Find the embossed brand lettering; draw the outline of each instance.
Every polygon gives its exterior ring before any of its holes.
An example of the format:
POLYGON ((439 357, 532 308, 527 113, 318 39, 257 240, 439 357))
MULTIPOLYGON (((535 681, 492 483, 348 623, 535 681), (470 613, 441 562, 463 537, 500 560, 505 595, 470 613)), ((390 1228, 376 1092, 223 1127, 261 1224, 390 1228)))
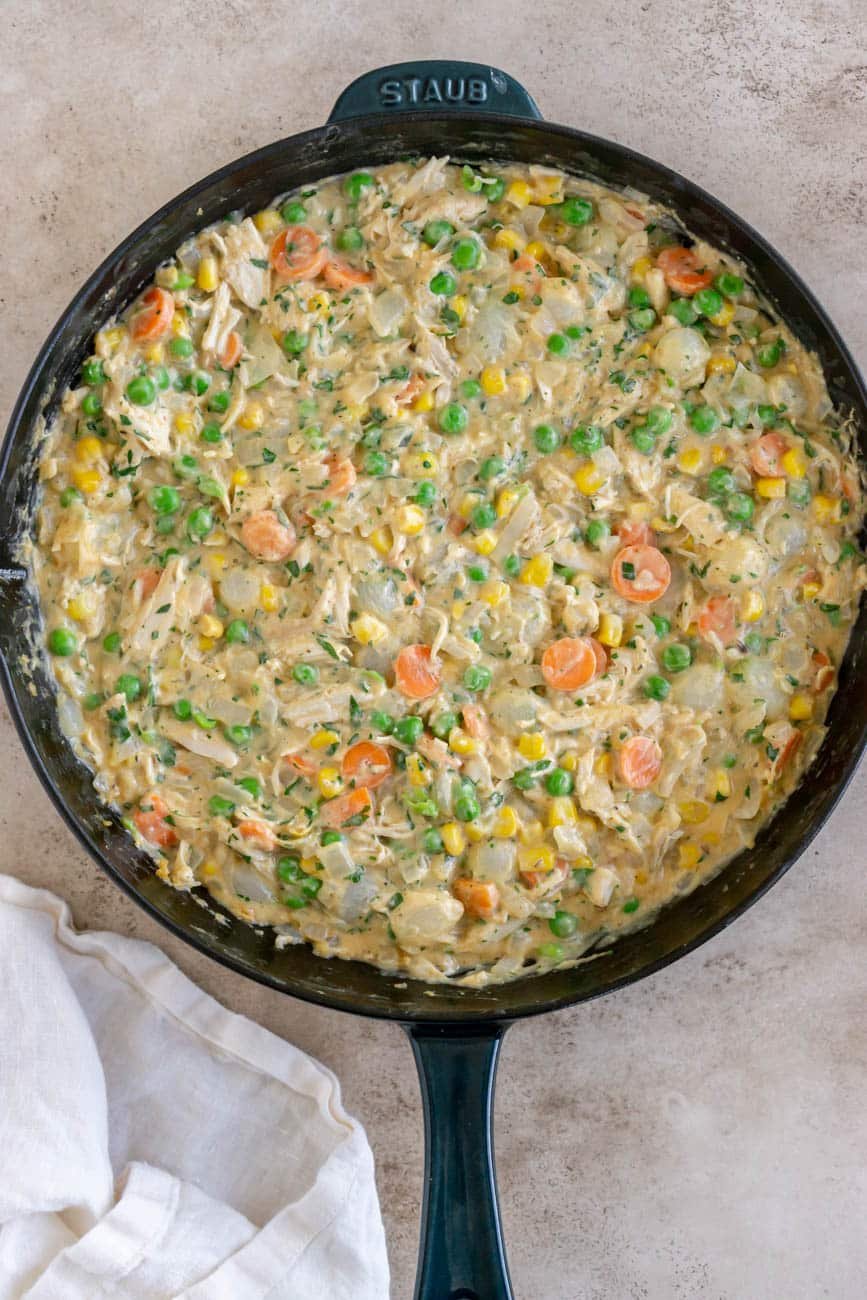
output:
POLYGON ((414 78, 409 77, 402 79, 386 79, 379 84, 378 91, 382 106, 387 108, 426 104, 459 103, 482 104, 487 103, 489 87, 484 79, 477 77, 414 78))

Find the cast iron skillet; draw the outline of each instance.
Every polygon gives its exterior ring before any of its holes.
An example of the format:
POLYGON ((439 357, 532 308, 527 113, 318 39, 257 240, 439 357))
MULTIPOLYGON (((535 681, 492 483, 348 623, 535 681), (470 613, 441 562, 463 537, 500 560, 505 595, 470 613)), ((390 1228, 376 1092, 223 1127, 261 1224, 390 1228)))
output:
POLYGON ((36 485, 33 434, 39 416, 54 410, 57 395, 77 374, 94 332, 106 317, 132 299, 188 234, 237 210, 255 211, 280 192, 364 165, 383 164, 405 155, 447 154, 470 163, 494 159, 552 164, 617 187, 629 184, 679 211, 690 230, 744 258, 802 341, 819 354, 835 405, 855 411, 866 452, 867 393, 841 338, 811 293, 781 257, 749 226, 711 196, 672 171, 622 146, 542 121, 533 100, 511 77, 483 65, 431 62, 396 65, 360 76, 339 98, 328 124, 253 152, 194 185, 131 234, 88 280, 60 318, 40 352, 16 403, 0 463, 0 672, 11 712, 29 758, 62 817, 108 875, 170 931, 237 972, 312 1003, 399 1022, 410 1036, 422 1083, 427 1157, 417 1300, 507 1300, 511 1295, 496 1198, 491 1127, 494 1074, 503 1033, 512 1021, 597 997, 658 970, 720 931, 777 881, 808 844, 840 797, 857 763, 867 734, 867 613, 861 611, 831 707, 826 737, 807 782, 764 830, 753 849, 740 854, 718 877, 664 911, 654 925, 619 941, 606 955, 579 967, 476 992, 381 975, 367 965, 318 959, 305 945, 276 951, 271 933, 251 928, 158 881, 149 860, 98 802, 88 772, 75 758, 58 728, 49 680, 38 663, 31 676, 23 659, 21 631, 36 615, 35 595, 15 557, 15 541, 30 528, 36 485))

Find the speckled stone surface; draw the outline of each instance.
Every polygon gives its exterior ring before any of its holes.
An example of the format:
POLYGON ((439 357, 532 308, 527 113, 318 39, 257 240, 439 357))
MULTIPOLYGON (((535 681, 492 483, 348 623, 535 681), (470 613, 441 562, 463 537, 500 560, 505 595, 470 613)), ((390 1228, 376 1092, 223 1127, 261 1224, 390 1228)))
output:
MULTIPOLYGON (((5 414, 46 331, 84 276, 128 230, 193 179, 254 146, 322 122, 341 87, 369 67, 406 58, 451 56, 490 61, 525 81, 546 115, 641 149, 705 185, 756 225, 793 262, 825 303, 862 364, 867 363, 867 267, 863 235, 867 142, 867 14, 863 0, 664 0, 610 6, 563 0, 399 3, 377 0, 282 4, 265 0, 93 1, 6 0, 2 73, 2 400, 5 414)), ((867 901, 864 841, 867 781, 863 767, 828 826, 781 884, 733 928, 669 970, 602 1002, 517 1026, 506 1037, 497 1102, 497 1147, 504 1216, 518 1300, 860 1300, 867 1292, 867 901)), ((103 877, 68 834, 24 761, 8 717, 0 706, 0 868, 65 896, 80 926, 110 928, 155 942, 215 996, 324 1060, 343 1080, 346 1103, 365 1123, 375 1152, 397 1300, 411 1297, 421 1185, 421 1116, 410 1050, 397 1029, 305 1006, 233 976, 165 935, 103 877)))

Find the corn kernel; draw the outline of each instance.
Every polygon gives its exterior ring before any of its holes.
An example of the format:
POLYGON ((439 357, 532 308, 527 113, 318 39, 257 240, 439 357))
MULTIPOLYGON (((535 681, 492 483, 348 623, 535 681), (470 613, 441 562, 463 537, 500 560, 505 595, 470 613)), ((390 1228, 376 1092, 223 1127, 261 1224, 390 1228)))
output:
POLYGON ((75 459, 82 464, 89 464, 102 457, 103 445, 98 437, 89 435, 80 439, 75 445, 75 459))
POLYGON ((217 261, 213 256, 204 256, 200 261, 197 273, 197 287, 204 292, 212 292, 217 289, 218 279, 217 261))
POLYGON ((248 431, 255 431, 261 428, 264 422, 264 410, 261 403, 255 401, 247 403, 243 414, 238 421, 240 427, 248 431))
POLYGON ((386 639, 388 635, 388 628, 386 624, 371 614, 361 613, 352 624, 352 630, 355 638, 361 645, 377 644, 386 639))
POLYGON ((198 879, 203 880, 212 879, 219 875, 219 867, 213 862, 207 861, 200 864, 197 869, 197 875, 198 879))
POLYGON ((752 589, 743 593, 740 606, 741 617, 744 621, 751 622, 758 621, 765 612, 765 603, 763 597, 759 591, 752 589))
POLYGON ((532 196, 530 186, 524 180, 515 180, 510 183, 505 191, 504 200, 509 202, 521 209, 527 206, 530 202, 532 196))
POLYGON ((416 754, 410 754, 406 760, 406 769, 410 784, 415 787, 419 787, 427 785, 431 779, 431 773, 421 758, 416 754))
POLYGON ((496 510, 498 517, 502 518, 509 514, 516 504, 519 499, 519 494, 514 488, 504 487, 498 494, 496 500, 496 510))
POLYGON ((597 638, 602 645, 612 648, 618 647, 621 643, 623 634, 623 621, 620 615, 605 612, 601 615, 598 629, 597 638))
POLYGON ((698 825, 707 819, 710 811, 709 805, 704 800, 688 800, 677 805, 682 821, 690 825, 698 825))
POLYGON ((504 368, 497 366, 487 366, 480 372, 480 382, 483 390, 487 396, 495 396, 504 392, 506 388, 506 378, 504 368))
POLYGON ((233 487, 242 487, 248 484, 250 476, 248 471, 243 468, 238 468, 232 472, 231 481, 233 487))
POLYGON ((97 354, 102 357, 110 356, 119 345, 126 332, 123 326, 115 326, 98 332, 95 341, 97 354))
POLYGON ((77 621, 85 621, 90 617, 93 612, 93 600, 88 593, 84 593, 69 600, 66 607, 67 612, 71 618, 77 621))
POLYGON ((719 373, 728 374, 733 373, 736 368, 736 359, 726 354, 715 354, 710 357, 707 363, 707 374, 714 374, 719 373))
POLYGON ((198 625, 201 634, 212 639, 218 639, 223 636, 224 630, 224 626, 221 620, 213 614, 204 614, 200 617, 198 625))
POLYGON ((412 410, 417 413, 426 413, 433 410, 435 403, 433 391, 425 391, 418 396, 413 404, 412 410))
POLYGON ((813 499, 813 510, 817 521, 821 524, 832 524, 839 523, 841 518, 841 505, 839 499, 832 498, 822 494, 817 494, 813 499))
POLYGON ((475 753, 477 749, 477 745, 475 739, 470 736, 460 727, 454 727, 449 734, 448 742, 450 750, 461 755, 469 755, 475 753))
POLYGON ((525 565, 520 575, 520 582, 525 585, 530 585, 541 588, 546 586, 550 580, 553 572, 553 558, 549 555, 540 553, 530 559, 525 565))
POLYGON ((606 481, 606 476, 593 461, 588 460, 574 473, 573 480, 580 493, 590 496, 597 492, 606 481))
POLYGON ((509 599, 511 594, 509 586, 506 582, 499 580, 491 580, 482 586, 480 593, 482 599, 490 608, 496 608, 509 599))
POLYGON ((518 300, 522 300, 525 296, 525 286, 517 282, 509 285, 509 292, 515 295, 518 300))
POLYGON ((71 476, 75 485, 83 494, 88 495, 97 491, 102 481, 102 476, 99 470, 76 467, 71 470, 71 476))
POLYGON ((701 470, 703 466, 704 458, 702 450, 696 447, 691 447, 684 450, 678 457, 678 465, 682 472, 692 475, 698 474, 701 470))
POLYGON ((329 799, 339 794, 343 784, 339 770, 335 767, 329 766, 324 766, 319 771, 317 778, 318 788, 323 797, 329 799))
POLYGON ((510 389, 515 400, 521 403, 525 402, 529 396, 532 388, 531 378, 526 373, 518 373, 510 376, 508 381, 510 389))
POLYGON ((635 884, 642 886, 646 884, 648 880, 648 873, 643 869, 635 871, 635 884))
POLYGON ((272 208, 259 211, 254 215, 253 220, 254 224, 259 232, 266 236, 271 235, 275 236, 282 229, 283 223, 279 212, 272 208))
POLYGON ((713 444, 711 447, 711 460, 714 465, 720 465, 725 463, 728 458, 728 451, 726 447, 720 444, 713 444))
POLYGON ((441 836, 447 853, 452 856, 459 856, 466 850, 466 839, 460 824, 453 822, 443 824, 440 829, 441 836))
POLYGON ((147 362, 154 365, 158 365, 162 363, 164 355, 162 344, 158 342, 150 345, 144 349, 144 357, 147 362))
POLYGON ((451 617, 454 621, 458 621, 462 618, 468 607, 468 602, 460 600, 456 600, 452 602, 450 610, 451 617))
POLYGON ((175 428, 177 432, 184 436, 189 436, 194 432, 195 426, 195 422, 193 418, 190 414, 183 412, 179 412, 175 415, 174 422, 175 428))
POLYGON ((521 872, 551 872, 555 865, 555 856, 553 850, 547 845, 543 843, 534 843, 521 846, 518 850, 518 858, 521 872))
POLYGON ((810 581, 802 584, 802 596, 804 601, 810 601, 815 599, 818 595, 821 589, 821 583, 814 581, 810 581))
POLYGON ((813 709, 813 700, 811 696, 804 692, 797 692, 792 697, 789 704, 789 716, 792 721, 807 721, 812 717, 813 709))
POLYGON ((807 467, 806 461, 800 449, 796 448, 791 448, 784 453, 781 459, 781 465, 786 475, 791 478, 800 479, 805 478, 807 467))
POLYGON ((604 751, 596 760, 594 764, 594 773, 600 777, 607 778, 611 776, 613 768, 613 761, 610 753, 604 751))
POLYGON ((786 492, 786 482, 784 477, 761 477, 756 480, 755 487, 757 494, 764 499, 779 499, 784 497, 786 492))
POLYGON ((457 508, 457 512, 463 519, 468 520, 481 499, 480 495, 469 492, 464 494, 457 508))
POLYGON ((330 729, 322 728, 315 733, 310 740, 310 746, 315 750, 320 750, 329 748, 339 742, 339 737, 338 733, 330 729))
POLYGON ((532 761, 538 761, 546 756, 546 742, 542 733, 523 733, 518 742, 518 750, 523 757, 532 761))
POLYGON ((497 811, 492 827, 493 837, 505 839, 512 838, 517 835, 519 827, 519 820, 513 808, 509 805, 502 805, 497 811))
POLYGON ((534 845, 544 837, 544 828, 540 820, 533 820, 523 825, 520 829, 520 838, 522 843, 526 845, 534 845))
POLYGON ((423 478, 436 475, 439 471, 439 459, 433 451, 415 451, 406 456, 403 468, 408 477, 423 478))
POLYGON ((307 312, 323 311, 330 308, 330 302, 328 296, 322 292, 317 292, 307 299, 306 308, 307 312))
POLYGON ((278 589, 271 584, 265 583, 260 585, 259 600, 259 604, 261 609, 266 612, 276 612, 279 607, 279 594, 278 589))
POLYGON ((727 769, 721 768, 716 771, 710 790, 710 794, 716 800, 724 800, 731 796, 731 779, 727 769))
POLYGON ((395 524, 398 531, 407 536, 415 536, 422 532, 425 526, 426 518, 424 511, 418 506, 410 504, 401 507, 397 510, 395 524))
POLYGON ((218 578, 227 564, 227 558, 225 554, 220 552, 215 552, 208 554, 206 561, 209 571, 214 578, 218 578))
POLYGON ((692 870, 697 866, 703 853, 697 844, 690 842, 685 842, 678 845, 678 853, 679 867, 683 870, 692 870))
POLYGON ((526 241, 522 233, 515 229, 510 227, 504 227, 497 231, 494 237, 494 246, 511 251, 520 251, 525 247, 526 241))
POLYGON ((211 638, 204 635, 199 635, 198 640, 198 647, 201 652, 206 652, 212 649, 216 642, 211 638))
POLYGON ((659 515, 651 517, 651 525, 655 532, 670 533, 676 530, 678 525, 659 515))
POLYGON ((464 295, 454 295, 448 304, 458 317, 459 321, 463 321, 468 307, 468 298, 464 295))
POLYGON ((569 752, 560 756, 559 761, 559 765, 565 770, 569 772, 573 772, 577 770, 578 764, 578 755, 574 752, 569 752))
POLYGON ((650 258, 646 256, 642 256, 633 263, 631 269, 631 275, 634 280, 642 280, 652 268, 653 264, 650 258))
POLYGON ((574 824, 577 820, 577 811, 573 799, 568 796, 557 796, 552 799, 548 809, 548 827, 552 829, 558 826, 569 824, 574 824))
MULTIPOLYGON (((730 324, 734 318, 735 310, 734 305, 726 301, 719 311, 710 317, 711 322, 718 327, 724 327, 730 324)), ((730 369, 734 370, 735 366, 734 360, 730 369)))
POLYGON ((482 828, 478 823, 468 823, 465 827, 466 838, 473 843, 478 843, 487 838, 488 832, 482 828))
POLYGON ((538 240, 534 240, 526 245, 524 252, 538 262, 544 257, 547 251, 545 244, 538 240))
POLYGON ((687 626, 685 630, 686 635, 692 638, 698 637, 699 631, 699 626, 697 621, 693 620, 687 626))
POLYGON ((485 530, 477 535, 473 542, 474 548, 479 555, 486 556, 490 555, 496 547, 497 543, 497 537, 491 530, 485 530))
POLYGON ((176 337, 188 335, 188 320, 186 314, 182 311, 178 309, 173 314, 171 325, 171 333, 176 337))
POLYGON ((369 537, 370 543, 379 554, 385 556, 391 551, 393 544, 393 540, 391 532, 387 527, 378 527, 372 531, 369 537))

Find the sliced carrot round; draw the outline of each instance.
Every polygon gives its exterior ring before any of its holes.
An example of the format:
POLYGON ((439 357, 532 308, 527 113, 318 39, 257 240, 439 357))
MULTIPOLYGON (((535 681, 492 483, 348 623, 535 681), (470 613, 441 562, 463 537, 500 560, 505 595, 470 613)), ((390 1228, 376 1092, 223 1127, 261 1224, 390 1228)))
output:
POLYGON ((609 661, 607 649, 594 637, 587 638, 595 657, 596 661, 596 675, 601 675, 607 670, 609 661))
POLYGON ((812 662, 815 668, 813 683, 813 689, 815 693, 820 693, 827 689, 835 677, 835 669, 828 655, 820 651, 815 651, 812 656, 812 662))
POLYGON ((630 601, 641 603, 650 603, 660 598, 668 589, 671 579, 671 569, 666 557, 655 546, 639 544, 628 546, 619 551, 614 559, 611 570, 611 582, 618 594, 630 601))
POLYGON ((480 705, 472 704, 464 704, 461 709, 463 723, 465 729, 470 736, 477 739, 482 739, 488 736, 490 730, 486 712, 480 705))
POLYGON ((334 289, 348 289, 372 283, 375 277, 373 273, 354 267, 343 259, 331 255, 324 264, 323 277, 327 285, 334 289))
POLYGON ((361 741, 348 748, 344 755, 341 766, 342 775, 346 781, 352 780, 357 787, 376 788, 392 773, 392 761, 388 750, 382 746, 369 741, 361 741))
POLYGON ((760 476, 778 476, 782 474, 781 459, 788 447, 786 440, 780 433, 770 432, 761 436, 752 447, 750 451, 750 459, 753 470, 760 476))
POLYGON ((656 536, 653 530, 647 522, 643 520, 624 519, 618 525, 616 531, 622 547, 639 546, 656 546, 656 536))
POLYGON ((238 822, 238 830, 241 836, 261 850, 271 852, 277 845, 277 840, 273 830, 267 823, 251 819, 238 822))
POLYGON ((347 495, 355 485, 357 480, 357 472, 351 460, 333 455, 326 460, 326 468, 328 472, 328 479, 327 490, 329 494, 338 495, 347 495))
POLYGON ((222 369, 231 370, 237 365, 241 358, 243 351, 243 345, 241 336, 238 332, 233 330, 228 335, 218 359, 222 369))
POLYGON ((171 824, 166 821, 168 807, 161 797, 152 793, 145 801, 150 805, 149 809, 138 809, 133 815, 133 821, 140 834, 150 843, 163 848, 173 847, 179 842, 177 834, 171 824))
POLYGON ((458 878, 453 882, 452 891, 455 897, 462 903, 467 914, 487 919, 493 915, 499 904, 499 889, 494 882, 479 881, 469 878, 458 878))
POLYGON ((321 271, 327 259, 327 251, 316 233, 309 227, 301 225, 293 225, 288 227, 277 236, 270 248, 270 263, 277 276, 284 280, 289 281, 315 278, 321 271))
POLYGON ((643 736, 633 736, 627 740, 619 751, 618 760, 619 773, 624 783, 634 789, 645 789, 654 783, 660 774, 662 763, 662 751, 656 740, 643 736))
POLYGON ((249 552, 258 558, 270 562, 279 562, 286 559, 294 548, 297 540, 295 530, 291 523, 282 523, 275 513, 269 510, 260 510, 249 515, 242 525, 241 536, 244 545, 249 552))
POLYGON ((589 682, 597 671, 597 655, 589 638, 572 638, 566 637, 553 642, 543 653, 541 660, 541 671, 546 684, 552 689, 570 691, 580 688, 589 682))
POLYGON ((157 286, 152 286, 142 296, 139 303, 133 311, 130 322, 130 335, 136 342, 154 341, 165 335, 170 328, 175 308, 174 298, 168 291, 157 286))
POLYGON ((140 598, 142 601, 148 598, 153 592, 159 583, 160 579, 160 574, 159 570, 151 568, 147 568, 140 571, 136 576, 135 582, 139 585, 140 598))
POLYGON ((737 637, 737 614, 734 600, 727 596, 715 596, 710 598, 699 614, 698 620, 699 632, 706 640, 715 637, 724 645, 730 645, 737 637))
POLYGON ((698 256, 691 250, 681 246, 675 246, 662 249, 657 258, 657 265, 663 272, 668 287, 680 295, 691 296, 701 289, 706 288, 712 283, 713 276, 709 270, 702 269, 698 256))
POLYGON ((416 644, 405 647, 399 652, 394 664, 396 686, 405 697, 413 699, 425 699, 436 693, 440 684, 440 675, 437 667, 433 664, 431 648, 424 644, 416 644))
POLYGON ((317 772, 317 765, 300 752, 284 754, 281 759, 281 763, 284 763, 294 771, 305 777, 310 778, 317 772))
POLYGON ((319 812, 320 820, 323 824, 336 828, 343 826, 350 822, 354 825, 359 824, 373 811, 373 798, 367 787, 361 786, 336 797, 320 806, 319 812))

